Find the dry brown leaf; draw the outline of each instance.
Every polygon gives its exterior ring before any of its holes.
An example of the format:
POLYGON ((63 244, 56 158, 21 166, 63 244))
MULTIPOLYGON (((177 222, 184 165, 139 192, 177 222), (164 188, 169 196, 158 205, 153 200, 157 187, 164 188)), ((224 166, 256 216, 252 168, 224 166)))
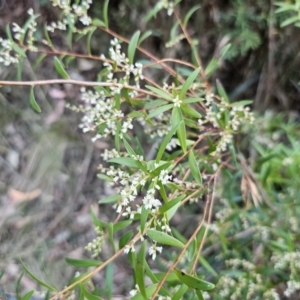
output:
POLYGON ((28 192, 24 192, 11 188, 8 191, 8 195, 11 202, 11 203, 16 204, 18 204, 24 202, 29 202, 35 199, 41 195, 41 191, 40 189, 36 189, 28 192))

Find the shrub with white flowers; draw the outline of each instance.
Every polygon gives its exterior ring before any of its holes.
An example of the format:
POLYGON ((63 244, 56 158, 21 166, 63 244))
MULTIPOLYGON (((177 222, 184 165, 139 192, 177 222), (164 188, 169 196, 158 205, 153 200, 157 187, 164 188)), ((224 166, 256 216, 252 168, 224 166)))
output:
MULTIPOLYGON (((34 87, 42 84, 65 83, 80 85, 80 103, 65 105, 71 110, 81 115, 80 130, 96 143, 103 138, 111 147, 102 151, 97 174, 113 192, 99 200, 100 205, 111 205, 115 212, 108 223, 98 219, 93 210, 92 217, 97 237, 84 248, 92 253, 93 261, 80 261, 81 266, 97 266, 95 270, 79 276, 55 296, 63 297, 77 286, 86 299, 95 299, 82 283, 106 267, 119 256, 126 256, 133 270, 132 287, 128 295, 135 299, 180 299, 186 295, 208 300, 216 285, 214 299, 257 299, 263 295, 266 299, 277 299, 278 294, 271 284, 266 288, 262 276, 253 263, 243 259, 224 258, 228 267, 244 273, 234 279, 226 274, 220 275, 218 284, 215 279, 218 275, 201 254, 207 237, 215 243, 211 251, 227 246, 221 243, 225 229, 236 239, 235 225, 227 225, 235 211, 226 199, 221 199, 222 208, 213 216, 213 206, 222 182, 222 172, 236 170, 237 158, 234 138, 244 124, 253 123, 254 118, 248 106, 252 102, 247 100, 232 103, 220 82, 211 84, 200 58, 196 54, 195 65, 170 58, 164 61, 153 56, 141 46, 147 36, 136 31, 129 41, 109 29, 108 14, 108 0, 104 2, 102 19, 93 19, 87 14, 93 4, 91 0, 75 1, 75 5, 68 0, 51 0, 52 5, 59 11, 60 19, 45 26, 46 30, 43 38, 38 37, 36 20, 39 16, 30 9, 28 22, 23 26, 14 23, 7 39, 0 38, 0 62, 5 66, 18 63, 30 51, 55 56, 53 63, 58 74, 64 78, 51 81, 18 82, 18 85, 31 85, 30 103, 36 111, 41 111, 34 97, 34 87), (112 37, 105 53, 81 55, 55 48, 51 38, 57 31, 68 32, 68 42, 74 42, 73 36, 87 36, 89 46, 94 30, 101 30, 112 37), (94 82, 71 79, 63 63, 67 57, 75 59, 85 57, 102 63, 98 75, 94 82), (190 224, 193 232, 185 237, 172 223, 186 206, 189 210, 194 204, 200 210, 198 219, 190 224), (104 243, 111 248, 112 256, 101 262, 104 243), (197 275, 199 268, 208 281, 197 275), (245 272, 251 273, 250 277, 245 276, 245 272), (176 66, 171 68, 169 62, 176 66)), ((147 17, 149 19, 160 11, 171 18, 175 17, 182 30, 182 36, 194 47, 186 27, 187 21, 181 22, 176 6, 179 1, 159 1, 147 17)), ((237 223, 240 230, 253 226, 251 233, 257 239, 270 239, 272 229, 255 221, 255 214, 248 218, 241 214, 237 223)), ((282 258, 273 255, 272 260, 277 260, 276 268, 287 266, 299 254, 292 252, 282 258)), ((288 283, 285 295, 300 289, 295 275, 288 283)), ((67 261, 76 266, 79 262, 67 261)), ((296 264, 291 270, 297 270, 296 264)))

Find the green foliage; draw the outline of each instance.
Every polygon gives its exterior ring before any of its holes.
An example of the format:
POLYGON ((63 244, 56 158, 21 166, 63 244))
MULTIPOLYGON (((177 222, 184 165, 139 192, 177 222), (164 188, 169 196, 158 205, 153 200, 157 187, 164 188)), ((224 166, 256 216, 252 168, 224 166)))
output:
MULTIPOLYGON (((42 40, 50 49, 35 61, 37 67, 43 59, 54 56, 53 63, 55 70, 63 79, 54 82, 81 85, 80 94, 84 105, 66 106, 71 110, 82 114, 80 129, 90 135, 92 142, 102 139, 109 142, 109 147, 101 155, 103 164, 98 167, 100 179, 106 181, 114 190, 114 194, 100 198, 99 205, 113 206, 114 212, 105 223, 91 209, 91 216, 97 236, 85 249, 91 252, 94 259, 66 259, 67 263, 77 268, 95 268, 83 274, 76 274, 67 287, 59 291, 36 276, 22 263, 26 273, 43 287, 59 296, 75 295, 82 299, 114 298, 114 259, 125 254, 132 269, 130 299, 209 299, 279 299, 279 288, 285 287, 284 294, 290 296, 300 281, 297 261, 300 257, 297 238, 299 207, 299 129, 297 124, 280 116, 276 118, 258 118, 256 124, 249 108, 250 99, 233 103, 219 80, 211 86, 207 78, 214 73, 222 59, 243 55, 262 44, 257 26, 265 26, 265 17, 255 14, 246 1, 234 0, 226 14, 220 16, 227 26, 223 29, 230 37, 232 45, 224 47, 219 58, 214 57, 204 68, 197 52, 196 42, 190 38, 187 25, 200 6, 190 8, 185 16, 174 15, 174 7, 181 1, 160 1, 144 15, 144 22, 150 22, 159 13, 167 13, 174 24, 170 30, 171 42, 176 38, 178 29, 182 31, 180 38, 186 38, 192 53, 189 62, 171 59, 174 69, 141 47, 141 43, 153 33, 153 28, 135 32, 129 40, 120 37, 110 29, 109 1, 104 1, 101 19, 91 19, 88 14, 90 3, 77 1, 75 6, 68 3, 52 1, 61 13, 62 19, 47 26, 42 40), (63 65, 83 57, 102 62, 94 82, 72 80, 63 65), (77 38, 87 37, 87 56, 57 49, 51 33, 61 30, 71 47, 77 38), (106 54, 91 56, 93 39, 98 31, 111 38, 106 54), (91 284, 91 276, 105 269, 105 289, 100 289, 91 284), (239 149, 245 142, 250 152, 255 154, 251 168, 239 149), (233 137, 241 133, 241 126, 248 127, 248 137, 238 143, 233 137), (172 219, 179 219, 183 224, 188 213, 193 216, 186 231, 172 219), (112 255, 108 258, 100 252, 106 247, 112 255), (200 216, 192 215, 197 203, 200 216), (149 64, 143 64, 136 58, 141 56, 149 64), (216 89, 218 96, 211 91, 216 89)), ((7 29, 8 40, 1 40, 1 57, 4 65, 19 64, 20 70, 27 51, 42 52, 33 33, 37 16, 30 10, 28 22, 22 27, 15 27, 15 36, 7 29)), ((33 110, 42 112, 34 97, 34 87, 42 82, 32 81, 29 99, 33 110)), ((277 13, 297 8, 279 3, 277 13)), ((292 17, 284 22, 282 26, 297 22, 292 17)), ((29 292, 22 299, 29 299, 33 293, 29 292)), ((265 4, 259 1, 256 5, 265 8, 265 4)))

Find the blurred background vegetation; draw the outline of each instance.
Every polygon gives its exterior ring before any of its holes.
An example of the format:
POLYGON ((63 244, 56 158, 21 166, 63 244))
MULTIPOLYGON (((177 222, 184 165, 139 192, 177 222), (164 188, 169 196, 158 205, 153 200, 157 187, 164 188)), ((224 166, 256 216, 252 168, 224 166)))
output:
MULTIPOLYGON (((205 67, 213 61, 216 69, 209 79, 213 86, 218 78, 233 101, 253 99, 253 110, 258 114, 255 125, 246 129, 236 138, 237 148, 241 151, 237 171, 224 174, 224 189, 219 192, 219 201, 214 210, 220 215, 214 220, 226 225, 218 235, 210 235, 205 252, 209 263, 218 273, 210 272, 213 280, 227 268, 233 270, 224 263, 231 258, 249 259, 255 266, 255 272, 264 277, 267 288, 275 287, 283 299, 300 299, 296 293, 284 297, 283 292, 292 273, 288 266, 278 276, 270 260, 275 254, 300 250, 299 238, 300 136, 299 124, 300 96, 299 76, 300 64, 300 30, 297 24, 297 1, 281 1, 282 6, 275 6, 275 1, 225 0, 186 0, 178 4, 179 14, 184 17, 192 7, 200 7, 191 17, 187 29, 195 43, 205 67), (254 231, 233 241, 229 238, 250 228, 254 231), (231 44, 224 59, 220 59, 222 47, 231 44), (277 10, 285 5, 292 5, 296 9, 277 10)), ((33 271, 58 285, 74 276, 74 268, 67 268, 63 259, 67 256, 78 258, 87 255, 82 248, 95 236, 90 220, 89 208, 91 204, 98 212, 97 200, 111 191, 96 177, 101 151, 109 146, 109 141, 103 141, 92 144, 89 137, 81 133, 77 128, 80 116, 64 109, 65 102, 77 103, 79 99, 77 88, 66 84, 36 89, 42 113, 38 115, 30 109, 27 88, 2 87, 0 91, 0 251, 0 269, 5 271, 1 281, 7 290, 14 290, 17 279, 21 273, 18 257, 22 258, 33 271)), ((145 22, 146 17, 156 4, 156 0, 111 0, 109 6, 110 28, 121 36, 130 38, 135 30, 152 30, 152 35, 142 44, 149 52, 161 58, 171 57, 190 62, 192 58, 190 47, 185 39, 177 40, 180 33, 178 28, 173 27, 174 19, 161 10, 150 22, 145 22)), ((5 37, 5 25, 15 22, 22 25, 26 19, 26 12, 31 7, 42 15, 37 21, 41 24, 57 20, 57 10, 46 0, 2 0, 0 8, 0 36, 5 37)), ((45 58, 36 70, 32 62, 35 54, 30 54, 23 67, 22 79, 29 80, 57 77, 51 59, 45 58)), ((68 71, 72 78, 90 80, 96 80, 99 68, 84 58, 75 62, 70 61, 68 71)), ((70 50, 65 34, 53 33, 54 42, 58 48, 80 53, 87 53, 85 41, 80 38, 70 50)), ((128 285, 124 278, 128 270, 122 261, 116 261, 115 273, 121 270, 123 275, 115 276, 114 282, 116 294, 124 295, 128 294, 128 285)), ((91 52, 96 55, 106 53, 110 36, 100 31, 93 35, 91 52)), ((190 218, 179 217, 174 221, 188 232, 190 222, 199 218, 196 204, 182 212, 190 218)), ((0 69, 1 80, 15 80, 18 73, 16 68, 0 69)), ((90 12, 93 18, 101 15, 102 1, 95 1, 90 12)), ((98 213, 103 220, 109 220, 113 210, 101 207, 98 213)), ((26 289, 39 288, 29 278, 23 277, 22 282, 26 289)), ((100 274, 94 278, 101 288, 105 285, 104 276, 100 274)), ((109 249, 104 249, 103 256, 110 257, 109 249)), ((154 70, 150 77, 156 80, 154 70)))

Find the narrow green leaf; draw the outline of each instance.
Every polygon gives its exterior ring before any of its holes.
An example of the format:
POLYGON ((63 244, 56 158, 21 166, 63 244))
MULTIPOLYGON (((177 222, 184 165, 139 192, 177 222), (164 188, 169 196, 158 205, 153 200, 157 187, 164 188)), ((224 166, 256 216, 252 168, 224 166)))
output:
MULTIPOLYGON (((163 170, 165 170, 169 168, 173 163, 172 160, 171 162, 163 163, 152 171, 150 172, 150 176, 153 178, 159 176, 160 172, 163 170)), ((171 171, 171 167, 170 170, 168 171, 171 171)))
POLYGON ((119 221, 118 223, 114 224, 114 228, 113 231, 114 233, 123 229, 129 226, 132 222, 132 220, 125 220, 123 221, 119 221))
POLYGON ((139 288, 141 294, 145 300, 149 299, 147 297, 145 286, 144 278, 145 268, 145 264, 146 248, 146 244, 144 241, 137 255, 137 262, 135 272, 135 278, 139 288))
POLYGON ((164 112, 170 109, 175 105, 171 104, 166 104, 168 105, 164 105, 157 108, 151 111, 147 117, 146 116, 146 120, 147 120, 159 115, 164 112))
POLYGON ((142 113, 138 111, 132 111, 132 112, 128 114, 128 117, 133 119, 134 118, 138 118, 140 117, 145 118, 145 114, 142 113))
POLYGON ((43 29, 44 33, 44 36, 47 42, 49 47, 53 50, 55 49, 55 48, 50 38, 47 28, 46 23, 44 26, 44 31, 43 29))
POLYGON ((216 277, 218 276, 218 274, 214 269, 203 256, 200 255, 199 257, 199 261, 202 266, 211 274, 216 277))
POLYGON ((195 80, 199 73, 201 68, 199 66, 197 69, 192 72, 183 85, 179 95, 179 99, 183 99, 186 93, 189 89, 195 80))
POLYGON ((22 57, 26 57, 26 51, 18 46, 16 43, 13 43, 12 46, 13 50, 17 53, 22 57))
POLYGON ((180 201, 180 202, 179 202, 172 207, 167 211, 166 212, 167 218, 169 222, 173 216, 174 216, 181 204, 181 202, 182 199, 185 198, 185 195, 181 195, 181 196, 177 198, 182 198, 180 201))
POLYGON ((91 294, 84 286, 84 284, 80 284, 80 288, 82 289, 84 296, 87 300, 100 300, 104 298, 101 298, 98 296, 91 294))
POLYGON ((151 100, 145 104, 144 108, 147 109, 153 108, 154 107, 161 106, 169 103, 165 100, 158 99, 156 100, 151 100))
POLYGON ((204 298, 201 291, 199 290, 195 290, 197 296, 199 300, 204 300, 204 298))
POLYGON ((87 51, 90 56, 91 54, 91 39, 93 34, 97 28, 95 26, 95 28, 90 30, 87 35, 87 51))
POLYGON ((132 156, 136 157, 136 153, 135 152, 126 140, 124 137, 123 142, 128 154, 130 154, 132 156))
POLYGON ((155 6, 149 11, 145 17, 144 22, 146 23, 151 19, 154 17, 156 17, 156 15, 163 7, 160 2, 157 2, 155 6))
POLYGON ((108 226, 108 223, 106 222, 100 221, 97 217, 92 206, 91 207, 91 213, 92 221, 94 225, 100 227, 100 229, 105 228, 109 227, 108 226))
POLYGON ((33 69, 35 72, 41 62, 43 61, 46 56, 47 58, 47 54, 43 53, 42 54, 41 53, 37 59, 36 59, 34 63, 33 69))
POLYGON ((201 102, 205 100, 204 98, 185 98, 187 99, 183 99, 182 101, 184 104, 195 103, 201 102))
POLYGON ((107 228, 108 230, 108 235, 110 243, 114 251, 115 253, 116 251, 116 249, 114 240, 113 236, 114 232, 114 224, 111 222, 110 222, 107 228))
POLYGON ((214 56, 214 59, 213 57, 207 66, 205 70, 205 73, 207 77, 210 77, 218 67, 218 58, 217 60, 214 56))
POLYGON ((182 284, 178 290, 176 292, 172 298, 172 300, 181 300, 183 296, 186 292, 188 290, 188 286, 184 284, 182 284))
POLYGON ((133 236, 133 231, 131 230, 123 234, 119 240, 119 249, 121 249, 126 246, 133 236))
POLYGON ((170 201, 169 201, 160 207, 159 212, 161 214, 162 214, 168 211, 172 208, 177 204, 181 202, 185 197, 185 195, 182 195, 178 197, 170 201))
POLYGON ((181 105, 181 108, 182 110, 185 114, 186 115, 190 117, 199 119, 202 118, 202 115, 198 112, 192 108, 186 105, 181 105))
POLYGON ((188 11, 185 16, 183 23, 183 24, 185 28, 190 18, 194 12, 198 10, 201 6, 199 5, 197 5, 195 6, 188 11))
POLYGON ((175 125, 180 123, 181 125, 178 127, 177 132, 178 139, 182 148, 185 153, 187 148, 186 141, 186 130, 184 122, 181 121, 183 121, 183 117, 181 109, 178 107, 173 107, 171 119, 172 127, 176 126, 175 125))
MULTIPOLYGON (((24 273, 23 271, 18 278, 17 280, 15 289, 17 298, 18 300, 20 297, 19 292, 21 288, 21 281, 23 277, 24 273)), ((2 274, 1 272, 0 276, 0 280, 4 273, 2 274)), ((1 294, 1 288, 0 290, 0 296, 1 294)))
POLYGON ((200 185, 202 184, 202 179, 201 175, 197 162, 195 158, 194 152, 192 149, 189 153, 188 160, 189 162, 189 166, 192 174, 197 183, 200 185))
POLYGON ((227 94, 224 88, 219 80, 217 78, 216 83, 218 92, 220 97, 228 103, 229 103, 229 99, 227 94))
POLYGON ((174 97, 170 94, 162 90, 152 86, 146 85, 146 88, 150 90, 155 93, 158 97, 161 97, 168 100, 173 101, 174 97))
POLYGON ((31 291, 30 291, 24 295, 21 299, 22 300, 27 300, 31 299, 31 298, 35 291, 33 290, 31 291))
POLYGON ((22 81, 22 73, 23 69, 24 59, 23 57, 20 57, 18 63, 17 72, 16 76, 17 74, 17 81, 22 81))
POLYGON ((78 259, 69 258, 65 258, 66 262, 71 265, 76 267, 81 268, 96 267, 101 265, 102 263, 102 262, 95 260, 87 260, 89 259, 84 260, 78 259))
POLYGON ((14 39, 13 39, 9 25, 8 23, 5 28, 6 28, 6 34, 9 40, 13 43, 14 43, 14 39))
POLYGON ((105 0, 103 8, 103 18, 106 29, 107 28, 109 27, 108 14, 108 10, 109 0, 105 0))
MULTIPOLYGON (((155 291, 158 284, 154 284, 146 288, 146 295, 147 299, 150 299, 152 295, 155 291)), ((130 299, 132 300, 144 300, 144 297, 140 294, 142 293, 139 293, 137 294, 130 299)))
POLYGON ((159 193, 164 201, 165 203, 169 202, 168 196, 167 195, 165 191, 164 185, 159 181, 158 183, 157 181, 158 186, 160 187, 159 189, 159 193))
POLYGON ((116 132, 114 140, 115 146, 117 151, 120 152, 120 146, 121 138, 120 140, 121 125, 120 121, 117 121, 116 124, 117 129, 116 132))
POLYGON ((231 142, 229 145, 229 151, 236 166, 237 166, 237 156, 235 147, 233 143, 231 142))
POLYGON ((296 15, 287 19, 279 25, 281 26, 279 27, 284 27, 293 23, 299 21, 300 18, 299 15, 296 15))
POLYGON ((108 162, 113 163, 119 164, 125 166, 136 168, 140 168, 141 167, 141 163, 132 158, 128 157, 116 157, 118 158, 113 158, 109 160, 108 161, 108 162))
POLYGON ((137 47, 140 34, 140 31, 136 31, 132 37, 129 44, 128 49, 128 53, 129 63, 132 64, 133 64, 134 57, 135 53, 137 47))
POLYGON ((97 176, 98 178, 106 181, 111 181, 109 182, 113 181, 110 177, 104 174, 97 174, 97 176))
POLYGON ((121 195, 117 194, 118 195, 111 195, 101 199, 100 201, 99 199, 99 204, 102 204, 115 202, 121 199, 121 195))
POLYGON ((143 33, 141 37, 139 38, 138 45, 139 45, 146 39, 150 36, 152 35, 153 31, 151 30, 147 30, 147 31, 143 33))
POLYGON ((185 273, 175 268, 174 271, 176 275, 181 282, 185 284, 191 288, 204 291, 212 290, 215 286, 215 285, 211 283, 198 278, 185 273))
POLYGON ((32 273, 29 270, 25 265, 21 259, 20 260, 20 261, 25 271, 31 278, 42 286, 46 287, 49 290, 55 292, 57 292, 56 288, 55 288, 44 282, 37 277, 32 273))
POLYGON ((146 222, 148 218, 149 212, 150 211, 143 206, 142 208, 141 215, 140 224, 141 232, 143 235, 144 231, 146 222))
POLYGON ((153 240, 161 244, 173 246, 181 248, 185 247, 184 246, 180 241, 173 237, 163 232, 158 231, 156 230, 150 229, 147 231, 147 235, 153 240))
POLYGON ((254 102, 251 100, 242 100, 240 101, 239 101, 231 103, 232 108, 233 107, 244 106, 252 104, 254 102))
POLYGON ((172 137, 175 133, 179 127, 180 126, 182 125, 183 121, 182 121, 178 123, 173 125, 170 131, 166 136, 162 142, 159 148, 156 158, 156 163, 160 163, 159 162, 161 159, 168 143, 169 143, 172 137))
POLYGON ((56 70, 64 79, 68 79, 70 78, 69 76, 65 70, 62 62, 55 56, 54 59, 54 66, 56 70))
POLYGON ((40 113, 41 111, 41 110, 35 99, 34 92, 34 86, 31 86, 30 93, 30 103, 32 107, 36 112, 40 113))
POLYGON ((92 25, 102 27, 106 27, 106 25, 102 20, 98 19, 93 19, 92 21, 92 25))

